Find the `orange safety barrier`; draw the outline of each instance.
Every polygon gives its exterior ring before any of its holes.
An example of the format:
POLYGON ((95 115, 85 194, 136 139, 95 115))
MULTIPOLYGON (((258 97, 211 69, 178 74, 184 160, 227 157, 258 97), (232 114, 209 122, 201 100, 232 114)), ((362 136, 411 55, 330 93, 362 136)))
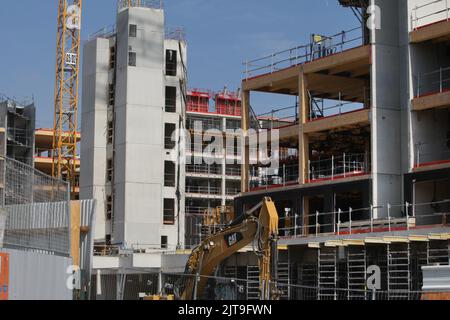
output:
POLYGON ((9 284, 9 254, 5 253, 0 253, 0 301, 7 300, 8 300, 9 284))

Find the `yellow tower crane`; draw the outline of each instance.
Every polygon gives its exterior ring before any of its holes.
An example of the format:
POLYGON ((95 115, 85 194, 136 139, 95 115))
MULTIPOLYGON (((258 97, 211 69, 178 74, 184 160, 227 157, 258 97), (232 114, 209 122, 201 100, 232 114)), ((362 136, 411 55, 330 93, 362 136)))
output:
POLYGON ((63 178, 70 183, 71 192, 73 196, 77 184, 76 179, 77 138, 78 118, 78 109, 79 99, 78 94, 79 80, 81 24, 82 4, 82 0, 59 0, 58 11, 57 47, 56 58, 56 76, 54 102, 55 100, 54 123, 53 150, 53 167, 52 171, 53 177, 61 179, 63 178))

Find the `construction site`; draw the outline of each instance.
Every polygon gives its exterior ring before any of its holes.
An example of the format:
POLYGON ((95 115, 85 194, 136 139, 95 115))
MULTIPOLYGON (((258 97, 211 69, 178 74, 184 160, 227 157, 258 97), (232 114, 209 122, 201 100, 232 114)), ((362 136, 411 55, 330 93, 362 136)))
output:
POLYGON ((118 0, 116 20, 81 40, 83 0, 59 0, 53 128, 42 128, 36 124, 37 103, 0 95, 0 300, 418 300, 450 300, 450 3, 446 0, 336 0, 340 12, 351 13, 353 27, 343 31, 343 26, 329 20, 333 34, 316 34, 310 26, 295 31, 308 40, 291 48, 275 48, 267 56, 256 56, 248 49, 241 75, 235 75, 242 87, 231 90, 225 85, 220 90, 192 88, 188 77, 197 71, 190 67, 189 36, 183 28, 168 26, 163 1, 118 0), (260 106, 262 101, 273 102, 274 107, 260 106), (46 286, 45 292, 28 289, 46 286))

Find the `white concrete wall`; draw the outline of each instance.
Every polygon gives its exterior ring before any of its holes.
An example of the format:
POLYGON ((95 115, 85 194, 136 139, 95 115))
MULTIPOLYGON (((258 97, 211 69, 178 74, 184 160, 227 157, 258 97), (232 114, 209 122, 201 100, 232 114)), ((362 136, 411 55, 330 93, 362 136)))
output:
MULTIPOLYGON (((399 5, 397 1, 385 0, 372 0, 372 3, 380 8, 382 14, 381 21, 381 29, 372 31, 373 56, 372 77, 372 104, 371 115, 372 137, 372 161, 373 183, 372 203, 376 206, 384 206, 388 203, 397 204, 402 203, 401 147, 401 115, 400 90, 400 76, 399 17, 399 5)), ((387 210, 379 210, 378 214, 382 217, 387 215, 387 210)), ((395 216, 401 212, 393 212, 395 216)))
POLYGON ((448 109, 441 109, 439 110, 431 110, 420 112, 413 112, 412 115, 413 127, 413 135, 415 150, 415 160, 421 163, 427 163, 436 161, 447 160, 450 156, 450 150, 446 144, 447 137, 447 133, 450 132, 450 117, 448 109), (420 144, 420 154, 417 156, 417 145, 420 144))
MULTIPOLYGON (((181 43, 182 53, 178 55, 178 77, 165 77, 165 48, 179 51, 178 40, 164 40, 164 14, 162 10, 146 8, 131 8, 120 11, 117 18, 117 36, 112 40, 101 39, 95 40, 85 46, 83 109, 83 129, 82 158, 83 167, 82 176, 81 196, 85 198, 96 198, 98 202, 97 214, 96 239, 104 240, 106 235, 112 234, 112 243, 125 245, 129 247, 138 245, 142 248, 158 248, 161 244, 161 236, 168 236, 170 248, 178 245, 178 226, 164 226, 163 221, 163 198, 176 199, 176 188, 164 188, 164 161, 172 159, 171 154, 164 149, 164 123, 173 123, 179 127, 181 113, 185 110, 184 100, 181 94, 180 76, 185 77, 181 61, 187 62, 187 47, 185 43, 181 43), (115 100, 114 145, 107 146, 108 98, 108 83, 113 83, 114 71, 116 75, 115 84, 115 100), (165 113, 165 85, 177 87, 177 113, 165 113), (106 221, 106 199, 108 194, 114 194, 113 223, 106 221), (113 159, 114 149, 114 175, 113 184, 107 182, 107 159, 113 159), (116 44, 116 70, 109 69, 110 47, 116 44), (137 54, 136 66, 129 66, 128 59, 129 50, 137 54), (129 37, 129 24, 137 25, 137 37, 129 37)), ((180 165, 180 240, 180 245, 184 245, 184 167, 180 165)))
POLYGON ((83 71, 82 117, 82 126, 81 133, 83 137, 81 144, 81 161, 80 194, 80 199, 97 199, 96 216, 95 239, 104 239, 106 232, 105 195, 106 171, 106 143, 108 96, 108 81, 110 46, 108 39, 96 39, 86 44, 84 48, 83 71))
MULTIPOLYGON (((163 199, 175 199, 175 213, 176 221, 175 225, 164 225, 163 218, 161 214, 161 236, 168 236, 168 246, 172 249, 179 245, 184 246, 185 238, 185 176, 184 155, 180 153, 180 158, 176 161, 175 166, 176 170, 175 174, 177 180, 174 187, 164 187, 163 192, 163 199), (180 202, 178 205, 177 196, 177 188, 180 196, 180 202), (178 229, 178 223, 180 224, 178 229), (177 218, 179 212, 179 217, 177 218)), ((187 46, 185 42, 180 42, 176 40, 166 40, 164 42, 164 59, 167 50, 172 50, 177 51, 177 76, 167 76, 165 68, 166 65, 164 61, 164 86, 177 87, 176 104, 176 113, 169 113, 165 112, 163 116, 164 123, 175 124, 176 129, 181 129, 185 128, 185 118, 184 114, 186 109, 185 103, 179 78, 183 79, 187 70, 187 46)), ((164 156, 164 161, 170 161, 174 160, 171 152, 165 149, 164 156)), ((178 156, 180 150, 176 146, 175 154, 178 156)), ((164 125, 162 129, 164 133, 164 125)))
POLYGON ((115 201, 113 243, 122 243, 128 246, 139 244, 156 247, 160 242, 161 231, 162 199, 164 177, 163 154, 163 135, 164 81, 163 76, 164 18, 163 11, 145 8, 130 8, 119 12, 117 20, 117 69, 116 92, 116 120, 115 143, 116 156, 115 161, 115 201), (128 66, 128 51, 136 52, 137 58, 136 67, 128 66), (129 24, 137 24, 137 38, 128 38, 129 24))

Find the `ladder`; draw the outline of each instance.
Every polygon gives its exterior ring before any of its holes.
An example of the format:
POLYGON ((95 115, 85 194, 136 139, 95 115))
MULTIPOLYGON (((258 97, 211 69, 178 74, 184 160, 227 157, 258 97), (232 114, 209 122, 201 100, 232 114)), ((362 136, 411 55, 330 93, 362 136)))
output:
POLYGON ((282 292, 281 296, 281 300, 289 300, 290 298, 290 285, 289 287, 290 281, 290 272, 289 263, 287 262, 279 262, 277 266, 278 284, 278 289, 282 292))
POLYGON ((347 297, 348 300, 367 300, 366 273, 367 269, 367 265, 366 252, 365 248, 361 246, 362 247, 349 247, 347 250, 347 290, 348 288, 347 297))
POLYGON ((259 283, 260 279, 259 276, 260 272, 259 270, 259 266, 247 266, 247 300, 260 300, 260 287, 259 283))
POLYGON ((411 290, 411 277, 410 264, 411 262, 410 243, 404 244, 387 244, 387 256, 388 260, 387 267, 388 295, 388 299, 391 300, 407 299, 411 290))
POLYGON ((320 248, 318 254, 318 300, 337 300, 337 293, 336 289, 337 285, 337 255, 336 248, 320 248))

